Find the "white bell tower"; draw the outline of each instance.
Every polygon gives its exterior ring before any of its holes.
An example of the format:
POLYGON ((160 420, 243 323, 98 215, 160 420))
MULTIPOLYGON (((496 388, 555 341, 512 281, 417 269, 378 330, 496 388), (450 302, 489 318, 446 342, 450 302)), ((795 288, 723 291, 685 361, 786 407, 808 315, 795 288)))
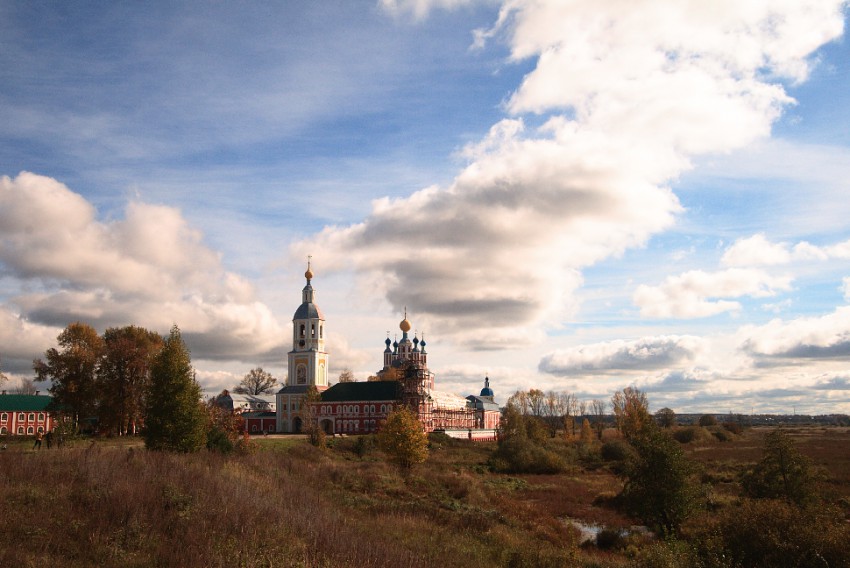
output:
POLYGON ((320 392, 328 388, 328 355, 325 350, 325 319, 320 309, 314 302, 314 292, 311 282, 313 275, 311 268, 310 256, 308 259, 308 266, 305 274, 306 284, 302 292, 302 302, 293 317, 293 338, 292 349, 288 354, 288 375, 287 386, 315 386, 320 392))

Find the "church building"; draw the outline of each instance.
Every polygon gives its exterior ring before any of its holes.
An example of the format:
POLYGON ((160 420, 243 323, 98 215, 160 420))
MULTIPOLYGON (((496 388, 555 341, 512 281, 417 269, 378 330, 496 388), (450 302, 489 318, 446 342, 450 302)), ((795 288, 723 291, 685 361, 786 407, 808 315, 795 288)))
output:
POLYGON ((451 436, 477 440, 495 439, 501 414, 487 377, 480 395, 464 398, 435 389, 435 376, 428 368, 426 342, 416 334, 410 339, 411 324, 406 315, 399 325, 402 336, 400 341, 385 340, 382 369, 377 372, 378 381, 339 383, 329 388, 327 375, 328 355, 324 350, 324 317, 315 302, 311 282, 313 275, 308 262, 307 283, 302 293, 302 303, 293 316, 293 349, 288 353, 289 373, 286 385, 277 394, 277 429, 281 432, 300 432, 304 427, 303 419, 315 419, 326 434, 359 434, 376 432, 393 408, 404 405, 416 413, 426 432, 441 431, 451 436), (312 403, 312 412, 304 413, 305 396, 309 386, 315 386, 322 399, 312 403))

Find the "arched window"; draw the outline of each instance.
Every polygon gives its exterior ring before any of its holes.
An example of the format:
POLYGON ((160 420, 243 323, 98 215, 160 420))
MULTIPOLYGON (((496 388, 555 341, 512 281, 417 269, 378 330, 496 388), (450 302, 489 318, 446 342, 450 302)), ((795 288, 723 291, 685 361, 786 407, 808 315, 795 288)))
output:
POLYGON ((303 338, 305 337, 305 331, 306 329, 304 324, 301 324, 300 327, 300 337, 303 338))
POLYGON ((257 426, 256 424, 252 424, 251 431, 255 433, 256 431, 257 433, 257 426))
POLYGON ((0 435, 6 435, 7 433, 7 429, 4 425, 3 427, 0 427, 0 435))
POLYGON ((25 414, 21 412, 22 413, 18 413, 18 421, 22 421, 21 422, 25 421, 25 414))
POLYGON ((27 434, 30 435, 34 433, 34 428, 31 426, 30 425, 27 429, 27 434))
POLYGON ((0 421, 5 422, 8 420, 8 414, 4 412, 5 413, 0 414, 0 421))
POLYGON ((35 421, 35 413, 29 413, 28 420, 32 422, 35 421))
POLYGON ((44 413, 39 413, 38 416, 38 420, 39 422, 43 422, 45 418, 45 417, 44 413))
POLYGON ((311 324, 311 338, 315 338, 316 336, 316 328, 315 324, 311 324))
POLYGON ((38 428, 38 432, 43 434, 44 430, 43 426, 39 426, 38 428))
POLYGON ((20 435, 24 434, 24 430, 23 426, 18 426, 17 430, 17 434, 20 435))
POLYGON ((320 325, 319 332, 319 337, 322 338, 323 338, 323 325, 320 325))

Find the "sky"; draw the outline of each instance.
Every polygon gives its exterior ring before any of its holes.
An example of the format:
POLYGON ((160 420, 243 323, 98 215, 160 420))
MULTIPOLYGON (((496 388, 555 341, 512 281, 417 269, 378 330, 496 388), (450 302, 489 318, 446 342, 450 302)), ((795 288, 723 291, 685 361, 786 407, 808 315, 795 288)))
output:
POLYGON ((15 386, 69 323, 82 320, 98 329, 135 324, 166 334, 177 323, 192 354, 198 380, 209 395, 231 387, 257 365, 284 381, 292 315, 300 303, 308 254, 318 303, 325 315, 332 376, 350 368, 361 381, 381 368, 385 338, 398 336, 405 309, 419 338, 424 336, 438 388, 464 395, 479 392, 486 374, 501 403, 518 389, 566 390, 589 402, 631 385, 647 393, 651 411, 821 414, 850 412, 850 47, 845 36, 849 5, 839 0, 629 0, 331 0, 320 2, 0 3, 0 368, 15 386))

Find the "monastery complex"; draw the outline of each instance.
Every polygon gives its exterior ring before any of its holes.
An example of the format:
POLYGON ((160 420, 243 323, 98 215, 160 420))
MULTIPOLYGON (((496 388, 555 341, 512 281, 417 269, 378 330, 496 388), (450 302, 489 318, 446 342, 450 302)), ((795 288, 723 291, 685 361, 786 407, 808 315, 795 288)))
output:
POLYGON ((313 403, 312 415, 327 434, 358 434, 375 432, 393 409, 402 404, 416 413, 426 432, 443 431, 448 435, 476 440, 495 439, 501 413, 487 378, 479 396, 471 395, 465 398, 436 390, 434 374, 428 368, 426 342, 415 335, 410 339, 411 322, 406 317, 400 322, 401 340, 392 342, 387 337, 383 354, 383 368, 377 372, 378 381, 339 383, 329 387, 328 374, 329 355, 325 346, 325 318, 315 301, 315 294, 312 285, 313 274, 308 262, 301 302, 293 317, 292 349, 288 354, 288 382, 276 395, 275 428, 277 432, 300 432, 304 427, 302 411, 308 389, 315 386, 322 399, 313 403))

